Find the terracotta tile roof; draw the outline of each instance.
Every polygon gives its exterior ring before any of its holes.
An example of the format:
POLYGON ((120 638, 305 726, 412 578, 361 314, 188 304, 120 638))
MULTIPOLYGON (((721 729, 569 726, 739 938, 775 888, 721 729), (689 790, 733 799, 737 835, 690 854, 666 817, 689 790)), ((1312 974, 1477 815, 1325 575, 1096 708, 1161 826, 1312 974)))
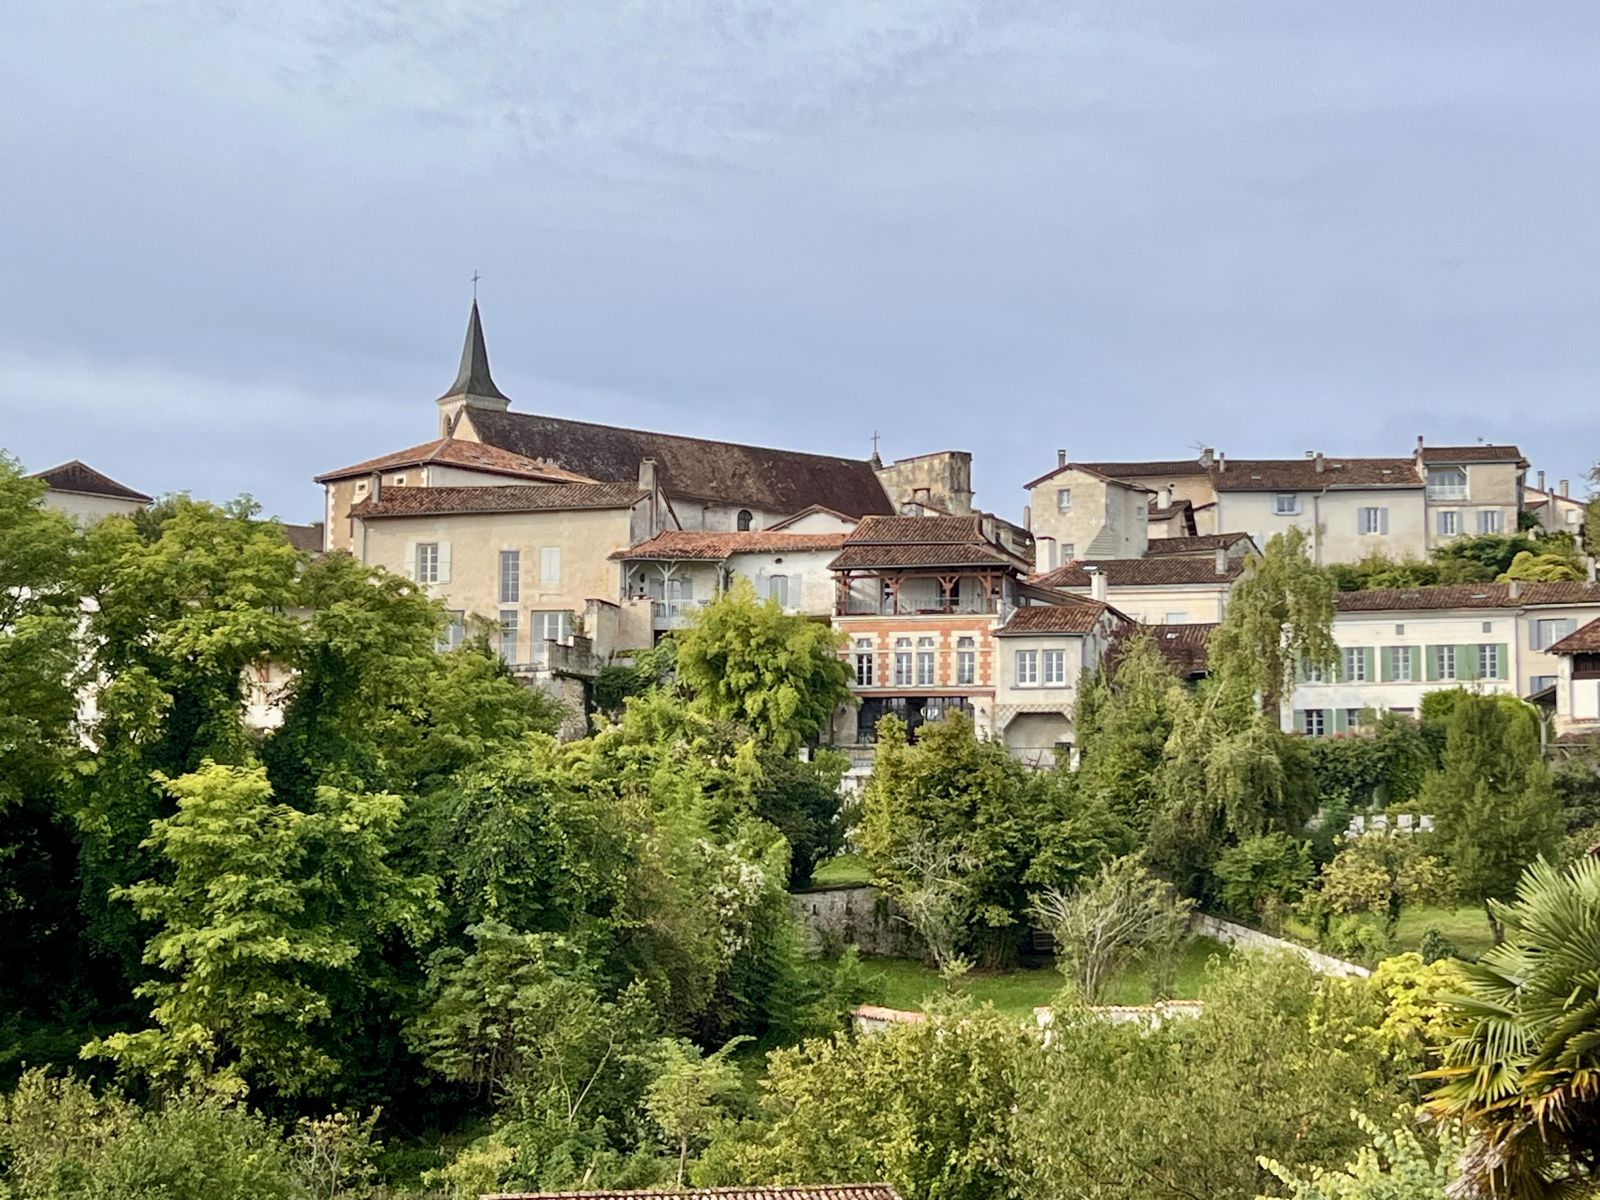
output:
POLYGON ((900 516, 870 516, 862 519, 846 540, 847 545, 872 544, 966 543, 983 541, 980 517, 974 516, 905 517, 900 516))
POLYGON ((349 515, 364 519, 453 514, 500 513, 630 507, 648 495, 635 485, 585 483, 581 484, 517 485, 471 487, 386 487, 376 504, 370 496, 352 506, 349 515))
POLYGON ((994 631, 994 636, 1028 636, 1046 634, 1085 635, 1092 632, 1108 609, 1107 604, 1075 597, 1078 602, 1052 605, 1032 605, 1018 608, 1004 626, 994 631))
POLYGON ((1215 623, 1191 623, 1187 624, 1158 624, 1149 627, 1153 646, 1163 658, 1181 677, 1190 678, 1205 674, 1208 670, 1208 651, 1210 634, 1218 627, 1215 623))
MULTIPOLYGON (((439 463, 488 472, 555 482, 593 482, 588 477, 486 444, 446 437, 411 447, 316 476, 315 482, 321 483, 388 470, 439 463)), ((637 463, 632 477, 637 479, 637 463)))
POLYGON ((1147 510, 1147 522, 1165 522, 1184 515, 1193 511, 1192 502, 1186 499, 1175 499, 1166 509, 1155 505, 1150 505, 1147 510))
POLYGON ((1516 445, 1483 444, 1472 446, 1431 446, 1424 444, 1421 449, 1421 458, 1424 463, 1436 462, 1445 463, 1509 463, 1526 465, 1520 450, 1516 445))
POLYGON ((1121 483, 1140 490, 1149 491, 1154 490, 1137 484, 1128 483, 1129 476, 1137 476, 1170 473, 1162 470, 1144 470, 1130 471, 1123 469, 1128 467, 1151 468, 1178 467, 1170 474, 1179 475, 1205 474, 1197 459, 1181 463, 1097 463, 1069 462, 1025 483, 1023 489, 1030 489, 1068 470, 1077 470, 1101 479, 1121 483))
POLYGON ((489 1193, 479 1200, 902 1200, 896 1190, 888 1183, 861 1183, 778 1186, 760 1186, 679 1190, 489 1193))
POLYGON ((1546 649, 1548 653, 1559 654, 1600 653, 1600 618, 1588 623, 1546 649))
POLYGON ((846 545, 844 549, 829 565, 832 570, 864 569, 877 567, 898 568, 933 567, 1001 567, 1020 570, 1019 560, 998 549, 978 544, 933 543, 929 544, 846 545))
POLYGON ((1051 588, 1088 588, 1092 578, 1084 566, 1093 565, 1106 579, 1109 587, 1180 585, 1225 584, 1237 579, 1243 573, 1245 558, 1231 558, 1225 575, 1216 573, 1214 558, 1186 558, 1178 556, 1159 556, 1154 558, 1102 560, 1088 564, 1080 561, 1069 563, 1031 579, 1032 583, 1051 588))
POLYGON ((1081 464, 1088 468, 1119 479, 1152 477, 1169 475, 1176 477, 1204 475, 1208 470, 1197 459, 1108 462, 1094 462, 1081 464))
POLYGON ((1219 533, 1217 534, 1178 536, 1152 539, 1147 544, 1146 557, 1196 554, 1214 551, 1218 549, 1237 550, 1242 554, 1254 551, 1254 544, 1248 533, 1219 533))
POLYGON ((793 533, 781 531, 763 530, 735 532, 667 531, 635 546, 613 552, 609 557, 618 560, 654 559, 698 559, 719 561, 737 553, 799 553, 807 551, 836 551, 843 548, 846 535, 844 531, 829 533, 793 533))
POLYGON ((1225 460, 1218 459, 1218 468, 1211 472, 1212 486, 1219 492, 1261 491, 1316 491, 1324 489, 1381 488, 1421 489, 1425 485, 1412 458, 1323 458, 1323 470, 1318 472, 1314 458, 1258 460, 1225 460))
POLYGON ((1336 610, 1340 612, 1370 612, 1466 609, 1511 609, 1552 605, 1600 604, 1600 585, 1580 581, 1522 582, 1518 596, 1511 597, 1511 585, 1499 583, 1464 584, 1342 592, 1335 596, 1336 610))
POLYGON ((484 442, 526 457, 553 463, 596 479, 617 482, 637 480, 641 459, 656 459, 663 489, 669 496, 755 507, 776 514, 790 514, 817 503, 855 517, 894 511, 869 461, 745 445, 616 427, 533 414, 467 409, 467 418, 484 442))
POLYGON ((79 460, 72 460, 52 468, 33 474, 30 478, 42 480, 50 490, 117 499, 149 504, 152 498, 114 480, 79 460))

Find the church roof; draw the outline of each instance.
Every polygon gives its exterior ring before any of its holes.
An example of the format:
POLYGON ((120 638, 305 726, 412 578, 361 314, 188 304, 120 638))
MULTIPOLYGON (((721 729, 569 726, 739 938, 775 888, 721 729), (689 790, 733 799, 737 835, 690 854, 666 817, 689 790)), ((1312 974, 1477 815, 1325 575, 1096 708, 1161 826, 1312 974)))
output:
POLYGON ((484 472, 552 482, 594 482, 586 477, 549 464, 541 463, 490 445, 451 438, 444 438, 408 448, 319 475, 315 481, 321 483, 395 469, 435 464, 448 465, 484 472))
POLYGON ((72 460, 52 468, 35 473, 32 477, 41 480, 53 491, 105 497, 144 503, 150 503, 152 498, 114 480, 79 460, 72 460))
POLYGON ((477 301, 473 300, 458 374, 453 384, 438 398, 443 399, 460 395, 480 396, 509 402, 509 398, 500 391, 492 379, 477 301))
POLYGON ((483 442, 528 458, 552 463, 593 478, 610 482, 637 481, 641 460, 656 460, 661 486, 669 497, 750 507, 776 514, 790 514, 818 504, 852 517, 890 513, 894 510, 868 459, 852 459, 638 430, 536 414, 470 409, 464 415, 483 442))

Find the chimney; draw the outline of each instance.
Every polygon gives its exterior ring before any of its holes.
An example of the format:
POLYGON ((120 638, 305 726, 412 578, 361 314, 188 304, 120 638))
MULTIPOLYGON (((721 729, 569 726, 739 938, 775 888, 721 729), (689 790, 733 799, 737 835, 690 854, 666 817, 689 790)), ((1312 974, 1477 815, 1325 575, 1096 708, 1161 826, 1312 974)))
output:
POLYGON ((375 503, 381 498, 382 488, 382 481, 381 472, 375 471, 370 475, 369 495, 372 502, 375 503))
POLYGON ((1325 462, 1323 454, 1318 450, 1313 457, 1315 472, 1321 474, 1325 468, 1325 462))
POLYGON ((1225 472, 1226 468, 1226 458, 1225 453, 1221 453, 1216 456, 1216 470, 1220 473, 1225 472))
POLYGON ((1542 493, 1546 491, 1546 472, 1542 469, 1537 472, 1537 490, 1542 493))
POLYGON ((1569 496, 1569 481, 1565 479, 1561 479, 1558 484, 1559 495, 1564 498, 1569 496))
POLYGON ((1597 562, 1595 557, 1591 555, 1586 558, 1586 573, 1588 582, 1591 584, 1597 583, 1597 562))
POLYGON ((1215 573, 1219 576, 1226 576, 1228 572, 1228 559, 1226 547, 1218 547, 1215 552, 1215 573))
POLYGON ((1107 601, 1108 591, 1107 579, 1103 573, 1093 566, 1088 566, 1084 569, 1089 573, 1091 597, 1095 600, 1103 603, 1107 601))
POLYGON ((1158 490, 1158 507, 1164 510, 1171 507, 1173 494, 1172 485, 1162 485, 1158 490))
POLYGON ((657 460, 651 457, 647 457, 640 460, 638 479, 638 485, 641 490, 653 493, 657 490, 658 481, 657 472, 657 460))
POLYGON ((1031 519, 1032 515, 1031 510, 1031 505, 1024 505, 1022 511, 1022 522, 1024 530, 1032 531, 1032 526, 1031 519))
POLYGON ((1210 469, 1215 460, 1215 450, 1209 446, 1202 449, 1199 461, 1201 467, 1205 469, 1210 469))
POLYGON ((1420 457, 1424 448, 1424 439, 1423 435, 1418 435, 1416 439, 1415 454, 1420 457))
POLYGON ((1067 453, 1066 449, 1062 448, 1057 450, 1058 458, 1058 470, 1066 467, 1067 463, 1067 453))
POLYGON ((1520 599, 1522 590, 1521 580, 1513 579, 1508 582, 1508 597, 1511 601, 1520 599))

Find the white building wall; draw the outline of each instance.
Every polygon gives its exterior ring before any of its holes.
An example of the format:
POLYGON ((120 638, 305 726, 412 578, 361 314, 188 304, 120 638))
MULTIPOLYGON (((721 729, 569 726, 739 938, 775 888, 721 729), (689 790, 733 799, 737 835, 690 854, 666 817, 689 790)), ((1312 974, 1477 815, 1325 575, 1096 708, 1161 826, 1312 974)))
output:
POLYGON ((41 501, 43 507, 61 512, 81 528, 109 516, 120 515, 131 516, 146 507, 142 502, 60 491, 49 489, 44 494, 41 501))
POLYGON ((822 617, 831 617, 835 602, 834 579, 828 565, 838 554, 837 550, 783 553, 742 553, 729 556, 728 567, 733 574, 748 579, 759 597, 766 599, 772 594, 772 576, 781 575, 787 578, 788 602, 784 609, 789 612, 822 617))
POLYGON ((1220 492, 1215 518, 1219 530, 1247 532, 1263 549, 1271 536, 1297 526, 1311 538, 1313 559, 1324 564, 1355 562, 1375 552, 1394 558, 1424 558, 1427 551, 1425 493, 1419 488, 1334 490, 1330 491, 1260 492, 1220 492), (1380 533, 1362 533, 1362 509, 1379 509, 1380 533), (1294 497, 1296 511, 1288 515, 1277 511, 1279 495, 1294 497))

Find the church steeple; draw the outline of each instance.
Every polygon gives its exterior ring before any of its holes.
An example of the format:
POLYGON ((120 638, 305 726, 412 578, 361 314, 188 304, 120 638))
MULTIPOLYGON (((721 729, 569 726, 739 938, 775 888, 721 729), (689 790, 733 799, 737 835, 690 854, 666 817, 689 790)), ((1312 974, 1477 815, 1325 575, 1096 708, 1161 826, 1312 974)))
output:
POLYGON ((511 402, 492 380, 478 305, 475 298, 472 305, 458 373, 454 383, 437 400, 441 415, 441 436, 450 436, 462 408, 477 408, 504 411, 511 402))

